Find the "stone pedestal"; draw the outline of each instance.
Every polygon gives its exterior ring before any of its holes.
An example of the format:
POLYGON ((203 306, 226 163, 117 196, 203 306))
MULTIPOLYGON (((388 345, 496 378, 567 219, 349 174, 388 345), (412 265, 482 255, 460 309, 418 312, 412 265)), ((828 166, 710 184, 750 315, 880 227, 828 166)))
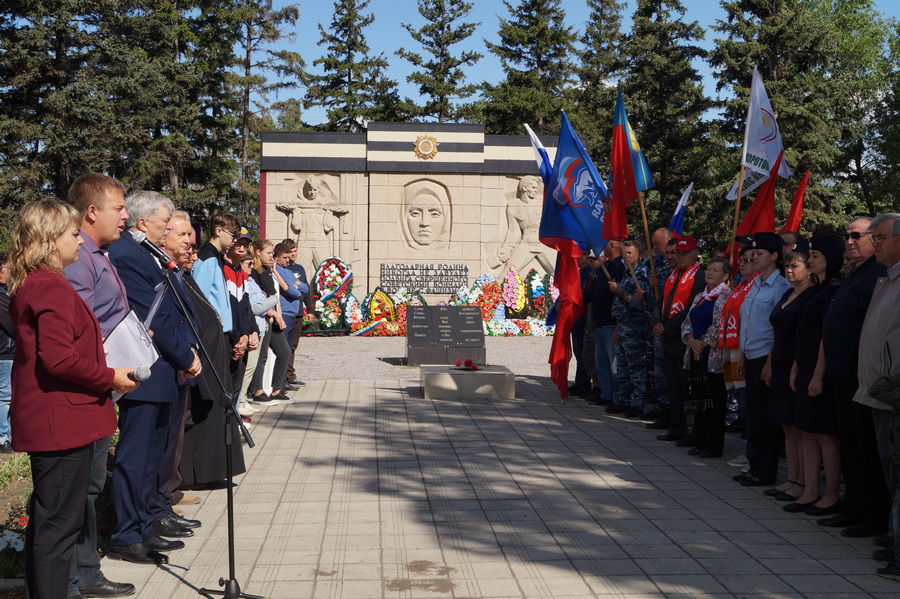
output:
POLYGON ((485 366, 476 371, 468 370, 460 370, 453 366, 438 364, 428 364, 420 366, 420 377, 423 394, 426 399, 515 399, 515 375, 505 366, 485 366))

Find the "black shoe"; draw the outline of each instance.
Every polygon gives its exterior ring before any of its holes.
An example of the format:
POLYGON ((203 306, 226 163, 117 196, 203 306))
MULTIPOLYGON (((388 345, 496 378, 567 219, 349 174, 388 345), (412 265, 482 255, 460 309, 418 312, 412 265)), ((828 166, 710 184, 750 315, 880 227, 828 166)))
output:
POLYGON ((613 402, 609 399, 603 398, 599 396, 592 396, 586 400, 589 405, 602 407, 605 406, 610 406, 613 402))
POLYGON ((706 449, 704 449, 699 452, 699 457, 704 458, 721 458, 723 454, 721 453, 714 453, 706 449))
POLYGON ((682 434, 669 432, 662 435, 658 435, 656 439, 663 441, 677 441, 683 438, 685 436, 682 434))
POLYGON ((822 519, 817 521, 817 524, 827 527, 844 528, 851 526, 858 522, 858 520, 850 518, 842 514, 837 515, 822 519))
POLYGON ((111 546, 107 556, 111 559, 126 561, 131 563, 148 564, 168 564, 168 557, 151 548, 150 546, 143 542, 125 546, 111 546))
POLYGON ((732 476, 732 480, 736 482, 741 482, 749 476, 749 474, 747 473, 743 473, 744 472, 732 476))
POLYGON ((785 492, 782 492, 772 498, 778 501, 789 502, 796 502, 797 497, 785 492))
POLYGON ((758 486, 768 486, 774 484, 775 480, 765 480, 761 479, 754 475, 748 473, 743 479, 740 483, 743 486, 753 487, 758 486))
POLYGON ((882 528, 877 529, 865 522, 859 522, 841 531, 841 536, 851 538, 859 538, 879 536, 885 534, 886 530, 882 528))
POLYGON ((646 426, 647 429, 656 430, 668 430, 670 424, 669 419, 665 418, 666 419, 660 419, 653 422, 648 423, 646 426))
POLYGON ((805 511, 806 515, 818 517, 831 515, 839 513, 843 507, 842 501, 839 498, 835 503, 827 507, 818 507, 814 505, 809 508, 805 511))
MULTIPOLYGON (((700 447, 694 446, 688 451, 688 455, 695 456, 699 455, 703 451, 700 447)), ((678 443, 675 444, 678 445, 678 443)))
POLYGON ((181 525, 176 522, 169 516, 159 521, 153 522, 152 526, 155 533, 160 536, 172 538, 182 538, 194 536, 194 531, 181 525))
POLYGON ((100 581, 89 587, 80 591, 80 596, 84 598, 110 598, 130 596, 135 593, 135 585, 128 583, 119 583, 110 581, 103 576, 100 581))
POLYGON ((11 442, 7 441, 1 444, 0 445, 0 453, 10 454, 15 453, 15 452, 11 446, 11 442))
POLYGON ((885 547, 877 550, 873 552, 872 556, 875 560, 883 562, 889 562, 893 563, 895 555, 894 547, 885 547))
POLYGON ((692 435, 686 435, 674 444, 679 447, 694 447, 696 444, 692 435))
POLYGON ((655 407, 640 416, 640 419, 643 420, 652 422, 662 418, 666 415, 664 413, 659 407, 655 407))
POLYGON ((625 418, 637 418, 643 416, 643 409, 635 407, 629 407, 624 413, 625 418))
POLYGON ((571 384, 567 389, 568 395, 579 396, 587 392, 588 390, 575 384, 571 384))
POLYGON ((592 388, 590 389, 586 389, 577 395, 583 399, 584 399, 589 401, 593 399, 599 399, 601 396, 601 390, 598 388, 592 388))
POLYGON ((605 412, 611 414, 623 414, 629 409, 628 406, 614 403, 606 407, 605 412))
POLYGON ((199 528, 203 525, 200 520, 192 519, 188 519, 172 512, 169 516, 173 521, 182 526, 186 528, 191 529, 199 528))
POLYGON ((746 423, 741 419, 737 419, 731 423, 727 424, 725 427, 726 432, 740 432, 744 431, 746 427, 746 423))
POLYGON ((894 547, 894 534, 889 534, 887 535, 879 536, 873 539, 873 543, 877 546, 882 547, 894 547))
POLYGON ((795 513, 804 512, 808 509, 815 506, 813 505, 821 499, 817 497, 815 500, 808 502, 801 503, 797 502, 788 503, 783 507, 783 511, 790 513, 795 513))
POLYGON ((153 549, 160 552, 177 550, 185 547, 184 542, 177 540, 168 540, 156 535, 146 540, 146 544, 150 546, 153 549))

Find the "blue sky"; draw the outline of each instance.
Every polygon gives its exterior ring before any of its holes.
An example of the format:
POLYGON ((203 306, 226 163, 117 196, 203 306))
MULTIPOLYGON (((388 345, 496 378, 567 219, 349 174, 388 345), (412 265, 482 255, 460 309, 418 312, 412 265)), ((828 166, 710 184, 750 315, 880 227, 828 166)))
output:
MULTIPOLYGON (((406 83, 406 77, 412 70, 412 65, 393 53, 402 46, 409 50, 418 50, 418 45, 400 24, 409 23, 415 27, 425 23, 417 11, 417 0, 372 0, 365 12, 375 14, 375 20, 366 30, 367 41, 374 54, 383 52, 389 61, 388 75, 400 85, 401 95, 415 99, 419 97, 415 87, 406 83)), ((468 82, 488 81, 497 83, 503 76, 499 60, 485 48, 484 38, 494 41, 498 27, 498 16, 508 18, 508 11, 501 0, 473 0, 474 8, 467 21, 481 23, 474 35, 456 48, 477 51, 485 55, 476 66, 467 70, 468 82)), ((318 0, 314 2, 300 2, 300 17, 296 29, 297 33, 292 48, 301 54, 312 72, 319 72, 311 63, 323 54, 323 49, 317 45, 321 37, 317 26, 320 22, 327 30, 333 13, 333 0, 318 0)), ((709 27, 717 20, 725 17, 724 11, 717 0, 682 0, 687 10, 685 21, 695 20, 707 30, 704 44, 710 48, 716 35, 709 27)), ((576 29, 579 33, 583 31, 589 13, 584 0, 562 0, 566 23, 576 29)), ((900 3, 895 0, 877 0, 874 5, 886 16, 900 18, 900 3)), ((711 96, 717 95, 709 67, 702 62, 695 65, 703 75, 706 93, 711 96)), ((312 108, 304 114, 304 121, 312 123, 323 121, 326 115, 321 108, 312 108)), ((630 28, 630 17, 637 2, 631 0, 626 2, 624 32, 630 28)), ((290 3, 276 0, 276 6, 290 3)), ((510 0, 514 6, 519 0, 510 0)), ((286 98, 283 92, 279 99, 286 98)))

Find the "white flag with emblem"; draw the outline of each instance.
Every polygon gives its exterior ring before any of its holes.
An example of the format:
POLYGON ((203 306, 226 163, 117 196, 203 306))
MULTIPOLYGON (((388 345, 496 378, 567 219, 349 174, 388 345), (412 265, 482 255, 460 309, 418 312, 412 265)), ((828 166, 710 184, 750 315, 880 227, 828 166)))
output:
MULTIPOLYGON (((768 177, 773 164, 783 148, 782 137, 771 104, 756 66, 754 66, 741 163, 747 170, 741 195, 745 195, 762 184, 768 177)), ((792 176, 792 171, 787 165, 786 160, 782 160, 778 175, 784 178, 792 176)), ((726 198, 736 200, 738 183, 736 181, 726 198)))

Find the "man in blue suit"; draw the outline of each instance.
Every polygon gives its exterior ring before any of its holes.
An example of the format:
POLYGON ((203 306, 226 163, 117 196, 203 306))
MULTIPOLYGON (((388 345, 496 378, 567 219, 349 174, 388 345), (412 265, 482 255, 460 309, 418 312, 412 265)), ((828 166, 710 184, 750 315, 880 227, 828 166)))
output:
MULTIPOLYGON (((173 407, 179 397, 179 382, 198 376, 202 366, 194 347, 196 341, 186 320, 191 317, 182 310, 171 289, 166 286, 163 268, 150 252, 135 241, 133 234, 140 231, 157 246, 164 237, 174 207, 169 199, 157 192, 137 191, 126 197, 127 231, 109 247, 109 257, 125 287, 130 305, 141 319, 146 319, 158 288, 165 289, 161 303, 150 324, 154 342, 161 357, 151 368, 151 376, 135 391, 122 398, 119 403, 119 427, 120 433, 112 484, 112 499, 118 523, 111 539, 110 557, 136 563, 160 564, 169 561, 161 552, 182 548, 183 542, 166 540, 163 536, 183 537, 192 535, 191 527, 199 526, 199 522, 179 518, 170 508, 162 516, 151 507, 157 503, 161 477, 165 477, 167 486, 171 473, 171 464, 165 465, 166 455, 174 455, 169 433, 173 407)), ((171 277, 176 289, 181 282, 171 277)))

